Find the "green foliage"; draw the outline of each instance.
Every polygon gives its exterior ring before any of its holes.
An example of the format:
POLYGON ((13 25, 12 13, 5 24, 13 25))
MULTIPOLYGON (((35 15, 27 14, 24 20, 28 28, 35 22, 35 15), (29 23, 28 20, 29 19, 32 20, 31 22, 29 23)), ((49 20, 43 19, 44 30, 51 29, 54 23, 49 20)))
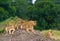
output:
POLYGON ((59 6, 57 6, 54 2, 54 0, 51 2, 51 0, 50 1, 46 0, 46 1, 43 0, 38 2, 38 1, 33 5, 28 5, 26 0, 25 1, 21 0, 23 1, 19 0, 16 0, 16 5, 17 3, 16 8, 17 10, 16 15, 20 17, 21 18, 29 20, 36 20, 37 22, 37 26, 39 26, 35 28, 38 29, 50 29, 48 28, 55 29, 53 28, 57 27, 57 19, 60 15, 60 13, 59 10, 60 12, 59 6))
POLYGON ((60 21, 60 6, 55 3, 54 0, 45 0, 35 1, 37 2, 33 5, 27 3, 29 2, 26 0, 15 0, 13 3, 12 0, 0 0, 0 21, 7 19, 7 18, 12 17, 12 19, 16 16, 17 16, 23 19, 30 20, 36 20, 37 22, 37 27, 36 25, 35 29, 47 29, 52 28, 53 30, 56 26, 57 28, 57 24, 59 23, 57 23, 59 19, 60 21), (52 2, 51 3, 51 1, 52 1, 52 2))
POLYGON ((12 6, 11 2, 12 3, 11 1, 13 0, 0 0, 0 21, 2 21, 12 16, 15 16, 16 10, 15 6, 12 6))
POLYGON ((4 11, 4 8, 0 7, 0 20, 3 20, 7 18, 9 13, 9 11, 8 13, 5 9, 4 11))
POLYGON ((36 12, 37 8, 35 8, 35 7, 30 5, 29 7, 28 5, 26 12, 25 12, 28 20, 32 20, 33 19, 33 20, 37 19, 38 16, 37 16, 36 12), (36 18, 32 18, 33 17, 34 17, 36 18))
POLYGON ((38 1, 40 2, 36 2, 36 4, 32 6, 28 6, 27 9, 26 15, 29 20, 36 20, 37 21, 37 25, 38 25, 40 29, 48 29, 51 28, 52 29, 56 27, 57 25, 57 20, 56 20, 60 15, 59 9, 58 9, 57 5, 51 2, 42 2, 38 1), (41 28, 41 27, 42 27, 43 28, 41 28))
POLYGON ((25 19, 26 18, 25 14, 26 8, 28 4, 27 5, 27 0, 16 0, 16 15, 21 18, 25 19))
POLYGON ((11 0, 0 0, 0 4, 10 4, 11 2, 11 0))
POLYGON ((10 16, 15 16, 16 12, 16 8, 17 7, 13 6, 10 5, 8 9, 9 15, 10 16))

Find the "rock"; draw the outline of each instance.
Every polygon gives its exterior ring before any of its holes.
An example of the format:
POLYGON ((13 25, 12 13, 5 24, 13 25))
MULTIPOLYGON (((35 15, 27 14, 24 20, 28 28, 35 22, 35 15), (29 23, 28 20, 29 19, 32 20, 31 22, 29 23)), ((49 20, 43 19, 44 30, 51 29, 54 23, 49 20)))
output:
POLYGON ((51 38, 44 37, 40 31, 35 31, 35 34, 31 32, 29 32, 29 33, 24 30, 18 30, 12 35, 10 35, 6 33, 1 36, 0 37, 0 41, 56 41, 53 39, 49 39, 51 38))

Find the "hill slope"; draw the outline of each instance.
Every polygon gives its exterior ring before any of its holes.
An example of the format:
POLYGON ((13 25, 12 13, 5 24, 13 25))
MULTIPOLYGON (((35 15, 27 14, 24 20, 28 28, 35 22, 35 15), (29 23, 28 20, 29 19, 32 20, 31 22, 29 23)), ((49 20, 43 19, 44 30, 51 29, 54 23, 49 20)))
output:
POLYGON ((53 39, 51 39, 43 36, 40 31, 36 31, 35 30, 36 34, 32 33, 33 32, 28 33, 24 30, 18 30, 12 35, 10 35, 6 33, 1 36, 0 37, 0 41, 56 41, 53 39))

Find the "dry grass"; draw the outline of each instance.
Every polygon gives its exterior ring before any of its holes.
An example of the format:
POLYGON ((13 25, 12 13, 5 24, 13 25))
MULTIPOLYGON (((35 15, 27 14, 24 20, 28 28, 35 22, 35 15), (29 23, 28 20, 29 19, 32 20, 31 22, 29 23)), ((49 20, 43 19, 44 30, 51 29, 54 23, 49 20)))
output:
MULTIPOLYGON (((54 34, 54 38, 60 40, 60 31, 58 30, 52 30, 52 31, 54 34)), ((49 30, 45 30, 41 32, 43 33, 43 34, 47 32, 49 30)))

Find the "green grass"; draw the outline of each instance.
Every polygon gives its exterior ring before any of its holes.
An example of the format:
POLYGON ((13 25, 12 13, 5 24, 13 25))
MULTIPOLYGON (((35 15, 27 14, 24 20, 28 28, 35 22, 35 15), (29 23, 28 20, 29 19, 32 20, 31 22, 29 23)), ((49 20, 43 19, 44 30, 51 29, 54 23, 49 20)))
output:
POLYGON ((0 28, 0 34, 4 33, 5 29, 4 31, 4 28, 0 28))
MULTIPOLYGON (((60 41, 60 31, 58 30, 52 30, 54 34, 54 38, 57 39, 59 39, 60 41)), ((43 34, 47 32, 49 30, 45 30, 41 32, 43 33, 43 34)))

